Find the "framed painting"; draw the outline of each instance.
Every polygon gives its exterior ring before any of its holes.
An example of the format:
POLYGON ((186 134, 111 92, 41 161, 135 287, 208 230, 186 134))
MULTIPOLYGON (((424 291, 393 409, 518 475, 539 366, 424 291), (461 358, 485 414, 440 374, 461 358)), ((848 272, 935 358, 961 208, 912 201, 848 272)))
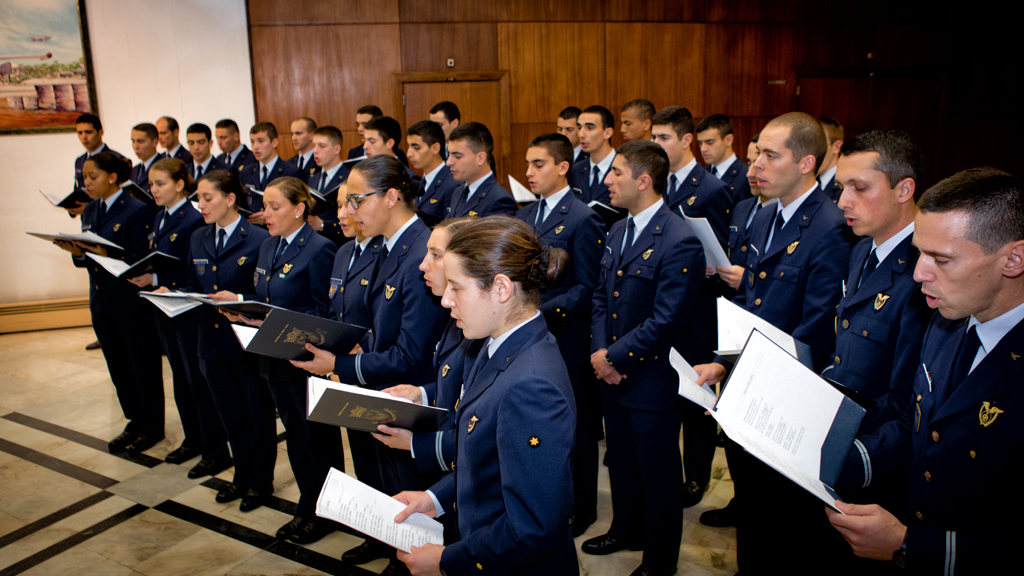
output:
POLYGON ((49 132, 75 132, 75 119, 83 113, 96 113, 96 96, 84 0, 4 0, 0 5, 0 135, 49 132))

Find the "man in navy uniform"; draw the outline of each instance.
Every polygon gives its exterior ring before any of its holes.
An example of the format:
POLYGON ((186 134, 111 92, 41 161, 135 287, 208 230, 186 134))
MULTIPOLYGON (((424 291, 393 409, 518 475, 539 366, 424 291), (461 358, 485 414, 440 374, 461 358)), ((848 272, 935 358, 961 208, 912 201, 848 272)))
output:
POLYGON ((227 165, 216 159, 211 153, 212 146, 211 131, 207 125, 200 123, 196 123, 189 126, 186 131, 186 140, 193 162, 188 167, 190 175, 197 180, 211 170, 228 169, 227 165))
MULTIPOLYGON (((402 132, 400 123, 394 118, 387 116, 380 116, 370 120, 364 127, 364 153, 369 157, 382 154, 398 158, 397 152, 401 150, 402 132)), ((399 158, 411 179, 417 182, 420 176, 410 169, 405 161, 399 158)))
POLYGON ((278 178, 287 176, 300 177, 296 167, 280 159, 277 153, 277 147, 279 143, 277 130, 274 124, 267 122, 259 122, 250 129, 250 139, 253 145, 253 154, 256 162, 244 167, 240 173, 241 184, 249 189, 246 200, 247 205, 243 207, 251 213, 248 217, 249 222, 261 226, 265 225, 262 194, 250 193, 254 191, 263 192, 268 184, 278 178))
MULTIPOLYGON (((313 161, 319 169, 315 171, 309 170, 300 173, 300 178, 305 175, 307 184, 311 190, 322 196, 326 196, 333 192, 337 199, 339 186, 348 178, 349 169, 341 163, 341 155, 343 148, 343 137, 341 131, 333 126, 324 126, 316 129, 311 137, 313 161)), ((338 204, 337 200, 329 206, 319 206, 323 203, 317 198, 318 204, 314 211, 319 214, 308 219, 310 226, 339 246, 348 242, 342 231, 338 216, 338 204)))
MULTIPOLYGON (((365 126, 371 120, 383 116, 382 110, 377 105, 367 105, 359 108, 356 115, 356 127, 360 140, 360 144, 350 149, 347 156, 349 160, 365 156, 370 156, 364 151, 365 135, 365 126)), ((408 160, 405 154, 400 148, 396 147, 394 151, 396 157, 404 164, 408 167, 408 160)))
POLYGON ((602 106, 590 106, 580 113, 578 121, 580 143, 583 151, 589 154, 589 162, 576 162, 569 174, 569 184, 586 204, 596 200, 606 205, 610 205, 610 199, 605 179, 609 173, 616 153, 610 142, 614 132, 614 117, 608 109, 602 106))
POLYGON ((1019 524, 1004 519, 1020 517, 1021 507, 1016 497, 1024 467, 1024 429, 1018 417, 1024 410, 1024 390, 1020 387, 1024 350, 1024 181, 990 167, 962 171, 930 188, 919 200, 913 242, 921 253, 914 272, 930 307, 938 310, 927 330, 914 382, 910 408, 899 418, 855 442, 839 480, 840 488, 896 481, 905 486, 905 507, 891 512, 878 505, 836 504, 846 515, 828 512, 830 520, 859 556, 890 562, 919 573, 1013 573, 1018 562, 1016 548, 1023 534, 1019 524))
POLYGON ((602 555, 625 549, 644 550, 642 563, 632 575, 674 575, 678 560, 683 518, 682 467, 679 445, 680 421, 677 388, 678 378, 669 362, 670 348, 691 326, 704 278, 705 262, 703 249, 686 222, 670 213, 662 198, 669 170, 667 153, 651 141, 626 142, 618 151, 607 179, 613 205, 628 210, 629 218, 613 225, 602 260, 592 319, 591 363, 600 381, 610 457, 608 462, 614 518, 607 534, 583 542, 583 553, 602 555))
POLYGON ((148 192, 150 187, 148 171, 154 161, 158 158, 157 149, 158 132, 154 124, 142 123, 133 127, 131 133, 132 148, 140 162, 132 167, 131 180, 142 189, 148 192))
POLYGON ((561 111, 556 120, 557 133, 558 133, 568 138, 573 148, 573 156, 572 165, 589 159, 589 154, 583 151, 580 141, 579 132, 578 118, 581 113, 580 108, 573 106, 569 106, 561 111))
POLYGON ((825 133, 827 141, 827 151, 818 171, 819 187, 837 204, 843 191, 842 185, 836 178, 837 164, 844 137, 844 129, 837 119, 823 116, 817 119, 825 133))
POLYGON ((636 140, 651 140, 651 135, 652 118, 656 111, 653 104, 649 100, 643 99, 634 99, 624 105, 620 113, 620 130, 624 142, 636 140))
POLYGON ((231 169, 240 173, 245 166, 256 162, 254 155, 246 146, 241 144, 240 133, 237 123, 230 119, 224 119, 217 122, 215 126, 215 133, 218 147, 222 152, 217 158, 231 169))
POLYGON ((528 165, 526 176, 531 190, 541 198, 518 211, 516 217, 532 226, 543 244, 566 250, 569 255, 570 269, 560 288, 543 292, 541 310, 545 316, 548 328, 555 337, 569 373, 577 408, 577 421, 573 465, 573 511, 569 521, 573 536, 578 538, 596 519, 598 460, 598 441, 602 433, 600 395, 590 361, 590 339, 581 336, 590 331, 593 296, 605 247, 604 224, 600 217, 573 194, 566 179, 572 163, 572 147, 567 137, 549 132, 536 137, 529 143, 526 158, 528 165))
POLYGON ((440 125, 430 120, 424 120, 414 124, 407 129, 408 157, 412 167, 423 172, 421 183, 422 192, 417 199, 417 210, 428 226, 432 226, 444 219, 446 209, 450 202, 452 194, 462 186, 454 179, 442 157, 442 151, 446 145, 445 135, 440 125))
POLYGON ((748 165, 738 158, 733 149, 734 137, 733 127, 728 117, 721 114, 714 114, 701 119, 696 128, 696 137, 706 169, 729 187, 733 206, 750 197, 750 191, 747 177, 748 165))
POLYGON ((162 157, 173 158, 177 158, 189 166, 193 161, 192 156, 188 150, 181 145, 179 136, 180 128, 178 122, 172 117, 164 116, 157 120, 155 124, 158 131, 158 138, 165 151, 162 157))
MULTIPOLYGON (((747 271, 742 282, 743 307, 810 346, 814 369, 821 371, 831 356, 835 339, 835 308, 842 295, 842 285, 849 266, 850 248, 844 237, 845 222, 839 209, 819 190, 815 177, 816 169, 827 148, 823 131, 812 116, 794 111, 771 120, 760 133, 757 145, 759 155, 753 166, 763 196, 779 199, 775 210, 761 210, 752 222, 747 254, 747 271)), ((807 567, 820 568, 827 559, 828 534, 820 528, 821 502, 749 454, 744 454, 740 481, 750 502, 785 502, 786 514, 765 514, 755 506, 743 506, 737 527, 737 553, 741 570, 761 572, 776 568, 792 569, 791 542, 801 541, 807 567)), ((722 381, 726 373, 724 360, 693 367, 703 376, 698 383, 722 381)))
POLYGON ((449 156, 447 164, 454 179, 465 184, 453 193, 444 217, 478 216, 482 217, 494 214, 512 215, 518 210, 518 206, 512 196, 497 180, 490 166, 490 161, 494 144, 492 135, 485 125, 475 122, 468 122, 454 129, 449 138, 449 156))
POLYGON ((318 171, 318 166, 313 157, 313 138, 314 132, 318 127, 315 121, 307 117, 300 117, 291 123, 290 128, 291 140, 296 153, 287 161, 297 168, 303 179, 307 178, 318 171))
POLYGON ((446 140, 448 140, 452 131, 459 126, 461 119, 461 113, 458 107, 455 103, 448 101, 442 101, 433 106, 429 112, 429 120, 438 124, 442 129, 446 140))
MULTIPOLYGON (((75 190, 84 190, 84 179, 82 171, 86 160, 90 157, 104 151, 108 151, 120 157, 122 155, 106 146, 103 142, 103 131, 102 124, 99 118, 92 114, 82 114, 76 120, 76 132, 80 142, 87 151, 75 159, 75 190)), ((67 210, 72 219, 83 212, 84 208, 90 202, 78 202, 78 206, 67 210)))

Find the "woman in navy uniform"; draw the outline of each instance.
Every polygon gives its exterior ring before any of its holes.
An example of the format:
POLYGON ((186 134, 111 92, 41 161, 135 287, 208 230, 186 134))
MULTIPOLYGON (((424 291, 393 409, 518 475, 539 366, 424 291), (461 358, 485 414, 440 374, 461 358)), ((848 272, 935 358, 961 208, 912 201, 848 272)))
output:
MULTIPOLYGON (((306 222, 315 202, 304 183, 295 177, 283 177, 272 181, 264 192, 263 201, 267 228, 271 236, 261 246, 254 278, 256 300, 298 312, 324 317, 330 315, 330 276, 336 249, 331 241, 315 232, 306 222)), ((307 394, 307 374, 284 360, 262 356, 260 360, 260 371, 268 384, 287 434, 287 449, 292 470, 300 490, 297 514, 276 533, 277 538, 304 544, 315 542, 333 530, 333 523, 315 517, 316 500, 330 467, 344 470, 344 457, 340 431, 337 427, 306 420, 307 394)), ((246 319, 247 323, 258 326, 261 322, 246 319)), ((240 317, 229 315, 232 321, 240 317)))
MULTIPOLYGON (((259 357, 241 349, 229 322, 213 309, 203 307, 198 332, 199 366, 211 390, 213 400, 231 446, 234 463, 234 480, 220 489, 216 497, 217 502, 224 503, 243 498, 239 510, 247 512, 259 507, 273 492, 273 477, 277 454, 276 419, 274 404, 268 388, 259 371, 259 357)), ((188 291, 211 294, 215 300, 237 300, 235 293, 243 294, 245 299, 255 299, 252 279, 257 265, 260 247, 270 236, 268 232, 240 217, 238 208, 245 203, 246 190, 242 187, 236 173, 217 169, 204 175, 198 183, 198 202, 203 218, 209 225, 192 235, 188 260, 188 291)))
POLYGON ((89 196, 94 199, 83 209, 82 232, 92 232, 122 247, 122 252, 76 242, 54 242, 61 248, 72 253, 74 266, 88 268, 90 283, 90 309, 93 326, 102 347, 103 354, 125 418, 129 421, 123 432, 108 444, 111 451, 148 449, 164 438, 164 399, 159 346, 151 312, 138 296, 139 289, 126 281, 112 276, 91 259, 85 258, 85 251, 133 262, 148 253, 148 236, 153 219, 153 211, 140 201, 123 192, 118 186, 129 179, 131 168, 130 162, 109 152, 101 152, 87 159, 83 164, 84 186, 89 196))
POLYGON ((469 225, 450 240, 444 259, 448 284, 443 300, 467 338, 486 339, 463 384, 457 422, 457 468, 426 492, 402 492, 395 497, 408 507, 394 519, 399 523, 416 511, 432 516, 458 510, 459 540, 446 546, 427 545, 399 555, 414 574, 436 574, 442 571, 450 576, 479 573, 570 574, 579 572, 576 551, 568 524, 573 494, 572 469, 576 407, 565 363, 539 309, 541 287, 558 287, 568 262, 564 252, 542 246, 525 223, 511 218, 494 216, 469 225))
MULTIPOLYGON (((181 446, 167 454, 164 461, 179 465, 201 454, 201 461, 188 472, 189 479, 216 474, 231 466, 226 435, 217 413, 207 384, 199 366, 198 349, 199 311, 194 309, 171 318, 158 310, 152 310, 160 340, 172 370, 175 401, 182 425, 184 436, 181 446)), ((182 266, 134 277, 128 280, 140 288, 155 286, 166 291, 184 289, 188 272, 185 264, 191 235, 203 225, 202 215, 186 200, 195 190, 195 183, 183 162, 175 158, 165 158, 154 162, 149 171, 150 191, 159 209, 155 217, 149 243, 151 251, 159 251, 182 260, 182 266)))

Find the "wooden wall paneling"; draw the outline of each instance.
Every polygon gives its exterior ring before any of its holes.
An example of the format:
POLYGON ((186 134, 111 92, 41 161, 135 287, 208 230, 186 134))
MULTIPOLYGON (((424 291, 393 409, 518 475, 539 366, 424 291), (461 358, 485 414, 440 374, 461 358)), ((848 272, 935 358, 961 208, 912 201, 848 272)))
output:
POLYGON ((828 116, 836 119, 843 125, 845 136, 850 137, 875 128, 885 127, 877 123, 872 104, 873 79, 865 77, 811 77, 799 79, 800 92, 797 109, 815 117, 828 116))
MULTIPOLYGON (((925 178, 921 185, 929 185, 953 173, 948 166, 936 163, 936 144, 939 135, 938 128, 940 121, 940 76, 930 75, 912 77, 876 77, 871 79, 871 123, 865 129, 890 128, 902 130, 911 136, 922 148, 925 164, 925 178)), ((974 134, 969 138, 963 138, 964 143, 974 139, 974 134)), ((981 162, 992 161, 989 157, 981 162)), ((986 155, 992 151, 988 148, 986 155)))
POLYGON ((669 24, 610 23, 605 25, 606 60, 609 71, 607 78, 607 100, 617 119, 624 104, 636 98, 649 99, 659 110, 670 105, 686 106, 695 117, 704 114, 704 25, 679 23, 669 24))
POLYGON ((499 22, 508 20, 507 0, 398 0, 398 8, 400 20, 404 23, 415 22, 499 22))
MULTIPOLYGON (((706 12, 706 22, 795 22, 808 19, 808 15, 803 13, 803 8, 813 3, 809 0, 781 0, 770 2, 764 2, 749 0, 717 0, 707 3, 706 12)), ((821 2, 813 2, 815 9, 821 2)))
POLYGON ((442 71, 491 70, 498 69, 496 25, 492 23, 479 23, 463 24, 444 23, 440 24, 401 24, 402 65, 403 71, 442 71), (453 58, 456 65, 452 68, 448 68, 446 62, 447 58, 453 58))
POLYGON ((704 106, 712 113, 721 113, 731 116, 775 116, 795 109, 796 97, 795 49, 791 25, 710 24, 705 26, 705 77, 704 106))
POLYGON ((957 43, 940 41, 945 38, 949 38, 953 32, 950 28, 941 26, 901 25, 877 25, 873 27, 872 42, 872 65, 876 67, 909 67, 932 66, 945 61, 961 50, 957 43))
POLYGON ((511 123, 553 122, 558 113, 567 106, 574 105, 583 108, 593 104, 605 104, 605 85, 607 74, 604 25, 596 23, 498 23, 498 43, 499 69, 510 71, 511 107, 511 123))
POLYGON ((602 22, 608 20, 606 4, 609 0, 561 0, 557 1, 541 0, 507 0, 507 14, 505 20, 512 22, 545 22, 568 21, 602 22))
POLYGON ((647 0, 640 2, 633 0, 607 0, 605 22, 704 22, 707 8, 707 4, 715 4, 714 0, 647 0))
MULTIPOLYGON (((360 106, 371 103, 380 106, 386 115, 402 119, 401 92, 392 75, 401 70, 399 24, 374 25, 290 26, 253 27, 251 31, 257 119, 274 122, 280 132, 286 133, 292 119, 302 116, 314 118, 320 125, 331 124, 343 129, 353 130, 356 111, 360 106), (318 46, 318 51, 307 50, 307 46, 318 46)), ((282 137, 279 150, 282 157, 290 157, 294 152, 289 138, 282 137)), ((358 139, 343 133, 346 147, 354 146, 358 139)))
POLYGON ((810 24, 795 25, 795 37, 799 40, 796 47, 798 59, 796 64, 801 75, 827 76, 834 75, 849 76, 852 70, 866 70, 877 63, 868 56, 873 50, 873 39, 870 25, 810 24))
POLYGON ((248 0, 250 26, 273 25, 319 24, 390 23, 397 23, 399 19, 399 0, 375 0, 371 1, 361 0, 290 0, 286 3, 279 0, 248 0))

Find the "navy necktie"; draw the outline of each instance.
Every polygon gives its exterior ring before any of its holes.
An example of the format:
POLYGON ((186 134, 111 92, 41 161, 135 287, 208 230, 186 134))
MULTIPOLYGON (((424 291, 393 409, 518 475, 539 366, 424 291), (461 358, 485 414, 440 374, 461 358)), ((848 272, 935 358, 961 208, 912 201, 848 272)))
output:
POLYGON ((197 180, 201 178, 203 174, 203 166, 201 165, 196 165, 196 174, 195 179, 197 180))
POLYGON ((674 173, 670 175, 669 182, 670 182, 668 191, 667 198, 672 198, 677 190, 678 181, 677 177, 674 173))
POLYGON ((218 253, 223 250, 226 243, 226 230, 222 229, 218 231, 218 236, 217 251, 218 253))
POLYGON ((326 171, 322 171, 321 174, 320 182, 318 188, 318 192, 322 193, 325 187, 326 181, 326 171))
POLYGON ((627 230, 622 248, 620 252, 620 258, 623 257, 632 245, 634 241, 635 225, 634 218, 629 215, 626 227, 627 230))
POLYGON ((592 179, 590 185, 591 190, 596 189, 600 183, 600 168, 596 165, 592 167, 592 179))
POLYGON ((265 190, 267 183, 268 175, 268 171, 266 166, 262 166, 262 176, 260 182, 260 187, 265 190))
POLYGON ((857 286, 858 290, 871 275, 875 270, 879 262, 876 251, 876 249, 872 248, 871 252, 866 260, 857 286))
POLYGON ((542 224, 545 219, 546 215, 546 210, 547 204, 546 199, 542 198, 539 200, 539 204, 538 215, 535 224, 536 227, 538 227, 542 224))
POLYGON ((767 253, 768 249, 779 234, 785 222, 781 211, 778 211, 775 219, 774 226, 774 230, 769 237, 766 243, 764 251, 767 253))
POLYGON ((967 378, 981 343, 977 334, 977 330, 976 326, 971 326, 967 331, 960 348, 954 367, 953 375, 950 382, 951 386, 950 393, 967 378))
POLYGON ((280 241, 279 247, 275 255, 274 260, 274 267, 276 267, 276 262, 280 259, 288 244, 288 242, 285 238, 281 238, 281 243, 280 241))
POLYGON ((300 154, 298 156, 298 169, 300 173, 305 171, 305 163, 304 158, 305 157, 300 154))
POLYGON ((353 266, 354 262, 358 260, 360 256, 362 251, 362 247, 357 243, 353 252, 353 255, 349 263, 347 271, 350 271, 352 266, 353 266))
POLYGON ((106 214, 107 210, 106 202, 101 199, 100 202, 98 214, 98 220, 103 220, 106 214))
POLYGON ((755 204, 755 207, 751 215, 748 219, 746 223, 746 228, 748 230, 754 219, 762 207, 762 204, 759 199, 755 204))
POLYGON ((712 175, 717 177, 718 176, 717 171, 717 169, 715 165, 712 165, 710 171, 712 175))

